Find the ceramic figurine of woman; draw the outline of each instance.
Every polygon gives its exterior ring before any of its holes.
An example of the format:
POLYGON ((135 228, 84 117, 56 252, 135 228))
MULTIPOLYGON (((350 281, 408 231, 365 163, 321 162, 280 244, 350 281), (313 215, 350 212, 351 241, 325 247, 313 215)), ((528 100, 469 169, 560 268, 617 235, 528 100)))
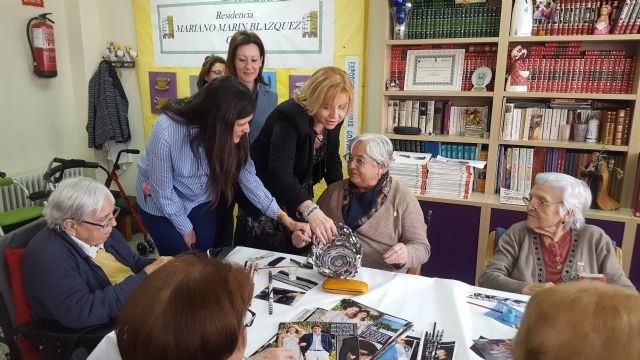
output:
POLYGON ((507 80, 505 91, 524 92, 528 91, 528 80, 529 72, 526 67, 524 59, 528 51, 521 46, 517 46, 511 51, 512 65, 507 80))
POLYGON ((533 7, 532 0, 515 0, 513 5, 511 23, 511 27, 510 36, 531 36, 533 25, 533 7))
POLYGON ((604 35, 609 34, 611 29, 610 24, 609 15, 611 11, 611 6, 605 3, 604 2, 600 10, 600 15, 596 22, 594 26, 593 35, 604 35))

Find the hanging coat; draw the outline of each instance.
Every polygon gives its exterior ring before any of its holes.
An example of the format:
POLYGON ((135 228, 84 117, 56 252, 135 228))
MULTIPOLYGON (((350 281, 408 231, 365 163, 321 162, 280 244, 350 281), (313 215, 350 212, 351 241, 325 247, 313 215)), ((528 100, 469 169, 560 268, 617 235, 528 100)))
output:
POLYGON ((128 113, 128 101, 122 85, 114 67, 108 61, 102 61, 97 70, 89 81, 88 93, 88 120, 86 129, 88 133, 88 144, 89 148, 101 149, 104 143, 110 140, 120 143, 128 142, 131 137, 129 128, 128 113))

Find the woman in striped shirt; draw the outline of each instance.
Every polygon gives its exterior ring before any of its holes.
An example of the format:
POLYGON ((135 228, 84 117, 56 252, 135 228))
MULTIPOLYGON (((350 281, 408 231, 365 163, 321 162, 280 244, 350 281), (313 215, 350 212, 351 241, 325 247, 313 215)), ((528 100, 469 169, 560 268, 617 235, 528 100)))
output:
POLYGON ((216 208, 223 208, 233 201, 234 191, 238 185, 247 198, 264 214, 280 222, 292 231, 309 232, 308 224, 295 222, 280 209, 276 201, 256 175, 254 164, 249 155, 249 143, 247 135, 255 107, 255 99, 247 87, 238 80, 228 75, 217 79, 187 100, 174 101, 165 107, 155 123, 144 153, 138 162, 137 195, 143 221, 162 255, 172 255, 194 248, 204 250, 220 244, 216 240, 216 227, 229 225, 216 223, 216 208))

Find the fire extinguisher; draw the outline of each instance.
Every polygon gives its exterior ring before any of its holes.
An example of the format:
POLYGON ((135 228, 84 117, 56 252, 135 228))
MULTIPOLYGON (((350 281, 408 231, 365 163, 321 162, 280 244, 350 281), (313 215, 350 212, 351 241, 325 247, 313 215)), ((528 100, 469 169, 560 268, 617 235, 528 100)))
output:
POLYGON ((57 70, 55 50, 54 30, 52 24, 56 23, 47 16, 52 13, 43 13, 29 20, 26 31, 29 44, 33 60, 34 72, 38 77, 47 78, 52 78, 57 76, 57 70))

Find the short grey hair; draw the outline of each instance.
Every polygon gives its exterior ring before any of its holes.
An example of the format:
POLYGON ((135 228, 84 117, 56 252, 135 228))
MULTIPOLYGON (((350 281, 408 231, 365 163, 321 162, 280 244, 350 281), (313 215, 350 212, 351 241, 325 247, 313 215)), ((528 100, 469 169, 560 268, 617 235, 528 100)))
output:
POLYGON ((92 212, 100 210, 104 203, 105 199, 115 202, 114 198, 109 189, 104 185, 91 178, 83 177, 76 177, 63 180, 54 191, 49 198, 43 214, 49 227, 61 229, 63 223, 66 219, 81 220, 92 212))
POLYGON ((360 142, 364 144, 366 154, 380 164, 385 164, 388 172, 388 165, 391 163, 393 155, 393 146, 389 138, 381 134, 373 133, 364 133, 353 138, 350 143, 349 150, 351 152, 356 144, 360 142))
POLYGON ((550 172, 538 174, 535 179, 535 184, 548 186, 555 190, 562 198, 563 206, 561 213, 563 214, 572 209, 574 216, 564 225, 568 228, 578 230, 583 227, 585 223, 584 212, 589 209, 592 201, 592 195, 590 189, 584 181, 562 173, 550 172))

